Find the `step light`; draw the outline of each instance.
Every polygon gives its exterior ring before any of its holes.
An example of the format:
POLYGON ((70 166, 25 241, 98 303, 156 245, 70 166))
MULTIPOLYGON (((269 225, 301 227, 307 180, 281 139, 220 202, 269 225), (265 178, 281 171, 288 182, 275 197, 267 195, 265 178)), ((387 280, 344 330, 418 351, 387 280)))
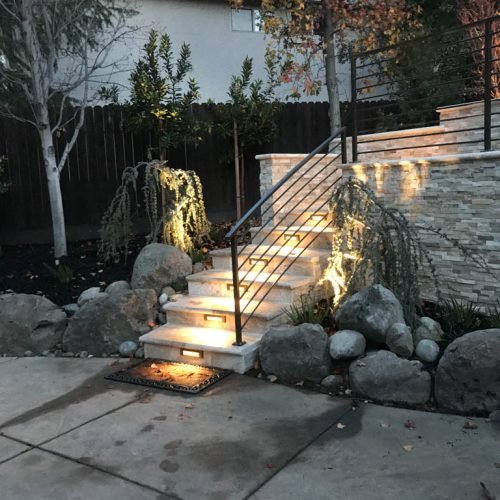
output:
MULTIPOLYGON (((248 285, 243 284, 239 286, 240 294, 240 296, 244 294, 245 294, 248 289, 248 285)), ((234 287, 233 283, 227 283, 226 287, 227 289, 227 291, 233 292, 234 288, 234 287)))
POLYGON ((325 220, 326 216, 324 215, 318 214, 310 216, 310 221, 313 222, 319 222, 325 220))
POLYGON ((284 234, 284 238, 283 236, 285 242, 296 243, 300 242, 300 235, 298 234, 284 234))
POLYGON ((180 351, 181 356, 192 358, 203 359, 204 355, 203 351, 197 350, 187 349, 181 348, 180 351))
POLYGON ((226 317, 225 315, 215 314, 205 314, 204 316, 204 320, 208 322, 221 323, 226 323, 226 317))
POLYGON ((267 258, 250 258, 249 261, 250 265, 253 266, 262 266, 264 267, 268 265, 269 263, 269 259, 267 258))

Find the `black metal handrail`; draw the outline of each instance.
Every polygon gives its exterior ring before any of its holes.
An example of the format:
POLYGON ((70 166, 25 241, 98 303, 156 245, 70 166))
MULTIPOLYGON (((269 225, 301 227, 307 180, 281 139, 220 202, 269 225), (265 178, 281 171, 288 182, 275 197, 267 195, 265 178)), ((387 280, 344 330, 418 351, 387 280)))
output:
MULTIPOLYGON (((436 111, 438 107, 477 101, 482 101, 483 124, 477 130, 482 132, 481 140, 467 140, 465 133, 472 131, 466 126, 461 126, 462 117, 444 119, 442 123, 457 120, 457 126, 442 133, 464 132, 464 140, 456 140, 454 144, 482 144, 485 151, 492 150, 492 130, 498 129, 498 125, 492 123, 492 99, 499 93, 493 82, 497 85, 499 76, 497 72, 500 25, 500 14, 445 31, 426 35, 369 51, 351 53, 351 105, 352 161, 356 162, 359 155, 395 150, 400 148, 386 149, 384 144, 379 148, 359 151, 359 144, 376 141, 371 139, 358 139, 358 135, 428 126, 440 123, 436 111), (392 70, 400 64, 401 54, 412 54, 411 50, 430 56, 414 63, 419 73, 426 76, 420 88, 405 72, 386 71, 392 66, 392 70), (376 108, 380 117, 376 119, 358 117, 358 103, 369 101, 375 102, 382 99, 386 100, 376 108), (443 78, 444 73, 449 77, 443 78)), ((445 138, 432 146, 448 146, 449 142, 445 138)), ((426 148, 427 144, 423 142, 406 149, 426 148)), ((418 133, 407 137, 421 137, 418 133)))
MULTIPOLYGON (((300 219, 301 214, 296 215, 288 228, 281 226, 286 217, 311 196, 317 196, 303 210, 307 211, 325 194, 334 187, 339 178, 337 168, 333 169, 315 183, 317 177, 312 177, 301 184, 300 194, 290 190, 310 172, 320 164, 323 172, 339 159, 343 163, 347 163, 346 131, 344 127, 334 133, 298 163, 254 204, 232 228, 226 236, 226 240, 231 240, 231 250, 232 282, 234 300, 235 330, 235 345, 244 345, 242 333, 248 322, 274 287, 293 264, 323 231, 318 231, 305 247, 300 247, 300 253, 291 255, 300 242, 285 247, 291 251, 280 257, 281 247, 266 254, 286 233, 293 237, 301 230, 301 226, 292 230, 288 229, 300 219), (266 232, 262 240, 251 249, 248 243, 238 246, 238 237, 249 221, 257 215, 261 215, 261 225, 254 234, 254 239, 260 232, 266 232), (272 269, 268 269, 267 276, 259 272, 252 280, 251 273, 259 265, 256 261, 253 265, 251 259, 257 255, 262 258, 279 260, 272 269), (242 308, 241 301, 255 283, 257 286, 242 308), (269 287, 263 296, 257 299, 258 295, 265 285, 269 287), (292 258, 284 270, 279 271, 286 260, 292 258), (256 252, 265 245, 267 250, 263 253, 256 252), (244 279, 246 283, 243 293, 240 284, 244 279), (250 269, 243 271, 244 266, 250 261, 250 269), (266 222, 263 216, 271 211, 270 216, 266 222), (242 324, 242 314, 247 316, 242 324), (334 177, 330 183, 326 181, 334 177), (281 200, 280 206, 275 205, 281 200), (259 282, 259 276, 263 279, 259 282), (244 275, 240 276, 242 270, 244 275)), ((324 201, 316 211, 322 210, 328 202, 324 201)), ((316 229, 321 221, 318 221, 311 229, 316 229)))

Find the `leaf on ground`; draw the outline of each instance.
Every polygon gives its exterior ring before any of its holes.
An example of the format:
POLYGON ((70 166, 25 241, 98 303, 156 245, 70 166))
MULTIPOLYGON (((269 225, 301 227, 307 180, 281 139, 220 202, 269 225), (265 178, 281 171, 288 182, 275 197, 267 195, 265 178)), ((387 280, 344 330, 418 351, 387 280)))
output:
POLYGON ((300 381, 295 384, 295 385, 301 387, 304 385, 304 381, 300 381))
POLYGON ((191 403, 189 403, 185 405, 185 408, 188 409, 193 409, 194 407, 195 406, 191 403))
POLYGON ((384 428, 388 428, 389 426, 389 424, 385 423, 380 423, 380 427, 384 428))
POLYGON ((414 421, 409 419, 404 423, 404 427, 408 429, 413 430, 416 428, 416 425, 414 421))
POLYGON ((346 425, 340 422, 338 423, 337 423, 336 427, 339 429, 343 429, 347 426, 346 425))
POLYGON ((480 482, 482 493, 483 496, 485 500, 496 500, 496 496, 492 493, 489 490, 483 482, 480 482))
POLYGON ((360 361, 359 361, 356 363, 358 367, 364 367, 367 365, 364 362, 360 361))
POLYGON ((410 444, 405 444, 407 445, 403 445, 402 448, 407 452, 411 452, 413 450, 414 446, 410 444))
POLYGON ((344 390, 345 395, 349 395, 353 392, 352 391, 351 389, 345 389, 345 392, 344 390))
POLYGON ((277 381, 277 376, 273 375, 270 375, 266 378, 272 383, 273 383, 277 381))
POLYGON ((479 427, 473 422, 468 420, 463 424, 463 428, 466 429, 476 429, 479 427))

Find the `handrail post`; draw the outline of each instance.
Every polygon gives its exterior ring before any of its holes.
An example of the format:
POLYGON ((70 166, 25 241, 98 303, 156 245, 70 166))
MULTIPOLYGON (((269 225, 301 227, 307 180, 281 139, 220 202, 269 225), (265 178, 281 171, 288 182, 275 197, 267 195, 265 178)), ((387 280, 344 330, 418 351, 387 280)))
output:
POLYGON ((344 164, 348 162, 347 155, 347 144, 346 133, 346 129, 344 126, 341 130, 341 158, 342 164, 344 164))
POLYGON ((235 342, 232 344, 236 346, 241 346, 245 344, 242 338, 241 308, 240 299, 240 290, 238 262, 237 237, 235 233, 231 239, 231 257, 233 281, 234 308, 235 330, 235 342))
POLYGON ((484 147, 485 151, 491 150, 491 90, 492 68, 492 25, 493 19, 489 19, 485 21, 484 44, 484 147))
POLYGON ((352 128, 351 133, 352 139, 351 143, 352 149, 352 161, 356 162, 358 157, 357 144, 357 130, 358 126, 357 121, 357 86, 356 63, 356 57, 353 51, 350 55, 351 75, 351 110, 352 128))

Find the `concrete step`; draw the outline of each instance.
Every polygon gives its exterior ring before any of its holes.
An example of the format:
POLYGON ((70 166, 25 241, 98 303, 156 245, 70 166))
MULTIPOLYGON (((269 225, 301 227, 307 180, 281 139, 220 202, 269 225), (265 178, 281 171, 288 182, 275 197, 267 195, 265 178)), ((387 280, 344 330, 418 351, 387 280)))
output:
MULTIPOLYGON (((239 257, 239 264, 243 265, 242 270, 260 271, 280 273, 290 266, 286 272, 289 275, 299 275, 310 276, 316 280, 321 279, 322 271, 326 266, 330 253, 328 250, 316 249, 307 249, 302 252, 301 249, 294 249, 289 247, 248 245, 246 248, 239 247, 241 253, 239 257)), ((214 269, 227 270, 231 270, 231 248, 221 249, 210 252, 212 259, 214 269)))
MULTIPOLYGON (((195 327, 214 328, 235 331, 234 310, 234 299, 230 297, 196 296, 185 296, 177 301, 168 303, 162 308, 166 313, 168 323, 175 325, 186 325, 195 327)), ((285 308, 283 304, 270 302, 266 300, 259 304, 256 300, 250 301, 241 299, 242 323, 245 323, 245 331, 252 332, 266 332, 271 325, 282 324, 286 321, 285 308)))
POLYGON ((243 340, 247 343, 242 346, 236 346, 232 345, 235 340, 234 332, 229 330, 208 328, 192 327, 166 324, 140 337, 140 341, 144 343, 145 357, 209 366, 233 370, 238 373, 244 373, 251 368, 256 357, 261 334, 255 333, 244 333, 243 340))
MULTIPOLYGON (((260 286, 264 282, 269 279, 257 293, 254 299, 261 299, 271 287, 271 291, 266 297, 267 301, 283 304, 289 304, 299 299, 302 294, 308 293, 310 289, 316 282, 311 276, 302 275, 285 274, 280 279, 278 274, 271 274, 263 272, 250 272, 240 271, 240 280, 241 292, 248 290, 246 294, 247 299, 250 299, 260 286), (272 289, 271 285, 275 283, 279 278, 279 280, 272 289)), ((216 270, 214 269, 187 276, 189 296, 233 297, 233 288, 232 272, 229 270, 216 270)))
POLYGON ((252 236, 252 243, 257 244, 262 242, 268 245, 273 245, 295 247, 307 247, 313 249, 325 249, 329 250, 331 247, 331 238, 334 230, 330 227, 322 226, 315 227, 305 224, 301 225, 289 226, 279 226, 275 228, 271 226, 255 227, 250 229, 252 236))

